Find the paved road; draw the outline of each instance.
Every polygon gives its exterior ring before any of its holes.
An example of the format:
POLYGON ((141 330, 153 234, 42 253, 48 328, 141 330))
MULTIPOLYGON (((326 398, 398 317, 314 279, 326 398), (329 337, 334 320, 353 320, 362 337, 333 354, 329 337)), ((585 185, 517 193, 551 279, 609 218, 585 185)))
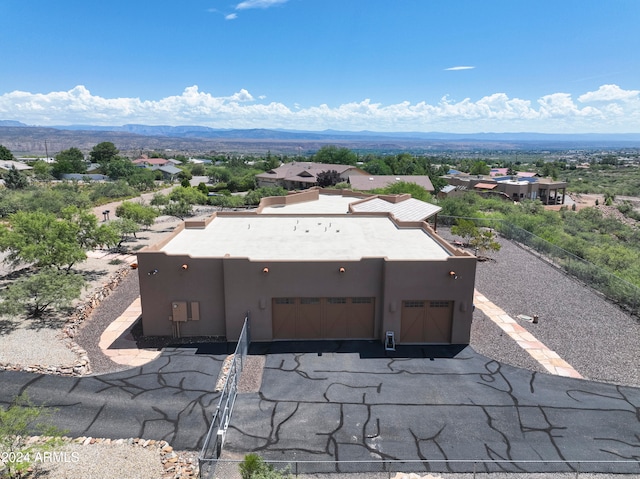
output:
MULTIPOLYGON (((400 348, 393 356, 387 356, 378 342, 254 343, 251 353, 267 355, 261 391, 238 395, 224 454, 240 456, 252 450, 271 460, 364 460, 371 464, 382 459, 426 460, 485 459, 537 460, 603 460, 640 459, 640 389, 547 375, 506 366, 475 353, 471 347, 400 348)), ((0 398, 4 403, 24 389, 34 401, 56 407, 55 422, 75 436, 136 437, 168 440, 176 449, 199 449, 218 398, 212 391, 227 351, 219 349, 167 348, 160 358, 145 366, 118 373, 79 379, 11 372, 0 373, 0 398)), ((472 465, 431 464, 431 470, 469 470, 472 465)), ((554 465, 519 465, 524 470, 553 470, 554 465)), ((607 467, 590 464, 581 468, 607 472, 607 467)))

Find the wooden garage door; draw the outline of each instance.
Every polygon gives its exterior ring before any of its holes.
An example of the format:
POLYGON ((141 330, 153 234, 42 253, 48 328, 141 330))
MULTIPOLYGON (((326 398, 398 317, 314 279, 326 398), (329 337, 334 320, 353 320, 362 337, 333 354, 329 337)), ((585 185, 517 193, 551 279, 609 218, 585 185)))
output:
POLYGON ((403 302, 402 307, 401 326, 400 343, 423 343, 446 344, 451 343, 452 311, 453 302, 449 301, 425 300, 409 300, 403 302))
POLYGON ((329 298, 274 298, 272 302, 272 323, 273 339, 370 339, 374 337, 375 308, 375 298, 365 297, 333 297, 329 298))

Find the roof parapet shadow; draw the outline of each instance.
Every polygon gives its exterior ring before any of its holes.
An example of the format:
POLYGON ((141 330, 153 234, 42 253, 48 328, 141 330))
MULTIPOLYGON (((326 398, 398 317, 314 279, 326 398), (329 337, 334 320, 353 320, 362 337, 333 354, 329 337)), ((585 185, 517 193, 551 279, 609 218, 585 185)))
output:
POLYGON ((385 349, 381 340, 292 340, 290 341, 256 342, 252 342, 249 349, 249 354, 256 355, 297 353, 315 353, 319 355, 326 353, 347 353, 358 354, 362 359, 371 358, 455 358, 469 346, 464 344, 458 345, 397 345, 394 351, 385 349))

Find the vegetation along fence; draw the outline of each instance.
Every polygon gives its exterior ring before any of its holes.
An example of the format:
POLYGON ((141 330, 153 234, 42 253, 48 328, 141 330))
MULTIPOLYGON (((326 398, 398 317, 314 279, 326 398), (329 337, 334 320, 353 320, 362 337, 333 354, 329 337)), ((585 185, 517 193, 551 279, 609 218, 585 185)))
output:
MULTIPOLYGON (((430 473, 443 474, 452 479, 460 478, 489 479, 493 477, 520 479, 527 479, 545 474, 545 477, 569 478, 592 477, 594 473, 634 475, 640 474, 640 463, 636 460, 604 461, 581 461, 559 460, 551 461, 529 460, 428 460, 331 461, 263 461, 275 470, 283 473, 259 477, 299 477, 309 478, 337 474, 337 477, 350 477, 346 474, 356 474, 353 478, 382 479, 391 479, 399 473, 425 475, 430 473)), ((215 466, 215 478, 234 479, 242 479, 239 470, 241 460, 218 460, 215 466)))
POLYGON ((216 462, 220 456, 236 398, 238 385, 250 344, 250 332, 249 313, 247 313, 242 330, 225 379, 220 398, 202 449, 198 458, 199 464, 200 478, 212 477, 216 462))
POLYGON ((629 282, 613 274, 606 271, 601 267, 587 261, 535 235, 504 220, 481 218, 470 218, 443 216, 437 218, 442 225, 454 225, 458 219, 473 221, 479 227, 490 227, 494 229, 504 237, 527 247, 539 253, 553 265, 559 268, 600 292, 609 299, 633 315, 640 316, 640 288, 629 282))

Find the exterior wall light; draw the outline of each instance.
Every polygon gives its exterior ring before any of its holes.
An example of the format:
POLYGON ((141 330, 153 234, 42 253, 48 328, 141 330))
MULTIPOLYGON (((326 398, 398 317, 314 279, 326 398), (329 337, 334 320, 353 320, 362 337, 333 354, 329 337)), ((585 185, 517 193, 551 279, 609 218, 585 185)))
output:
POLYGON ((152 270, 147 273, 150 276, 156 275, 158 272, 157 268, 152 270))
POLYGON ((182 264, 181 269, 183 270, 187 270, 189 266, 187 265, 189 264, 182 264))
POLYGON ((339 270, 340 273, 345 273, 346 269, 344 267, 340 267, 339 270))
POLYGON ((459 279, 458 278, 458 276, 456 272, 455 271, 451 271, 448 273, 451 278, 455 280, 459 279))
POLYGON ((269 269, 268 267, 264 267, 262 271, 265 274, 269 273, 269 269))

